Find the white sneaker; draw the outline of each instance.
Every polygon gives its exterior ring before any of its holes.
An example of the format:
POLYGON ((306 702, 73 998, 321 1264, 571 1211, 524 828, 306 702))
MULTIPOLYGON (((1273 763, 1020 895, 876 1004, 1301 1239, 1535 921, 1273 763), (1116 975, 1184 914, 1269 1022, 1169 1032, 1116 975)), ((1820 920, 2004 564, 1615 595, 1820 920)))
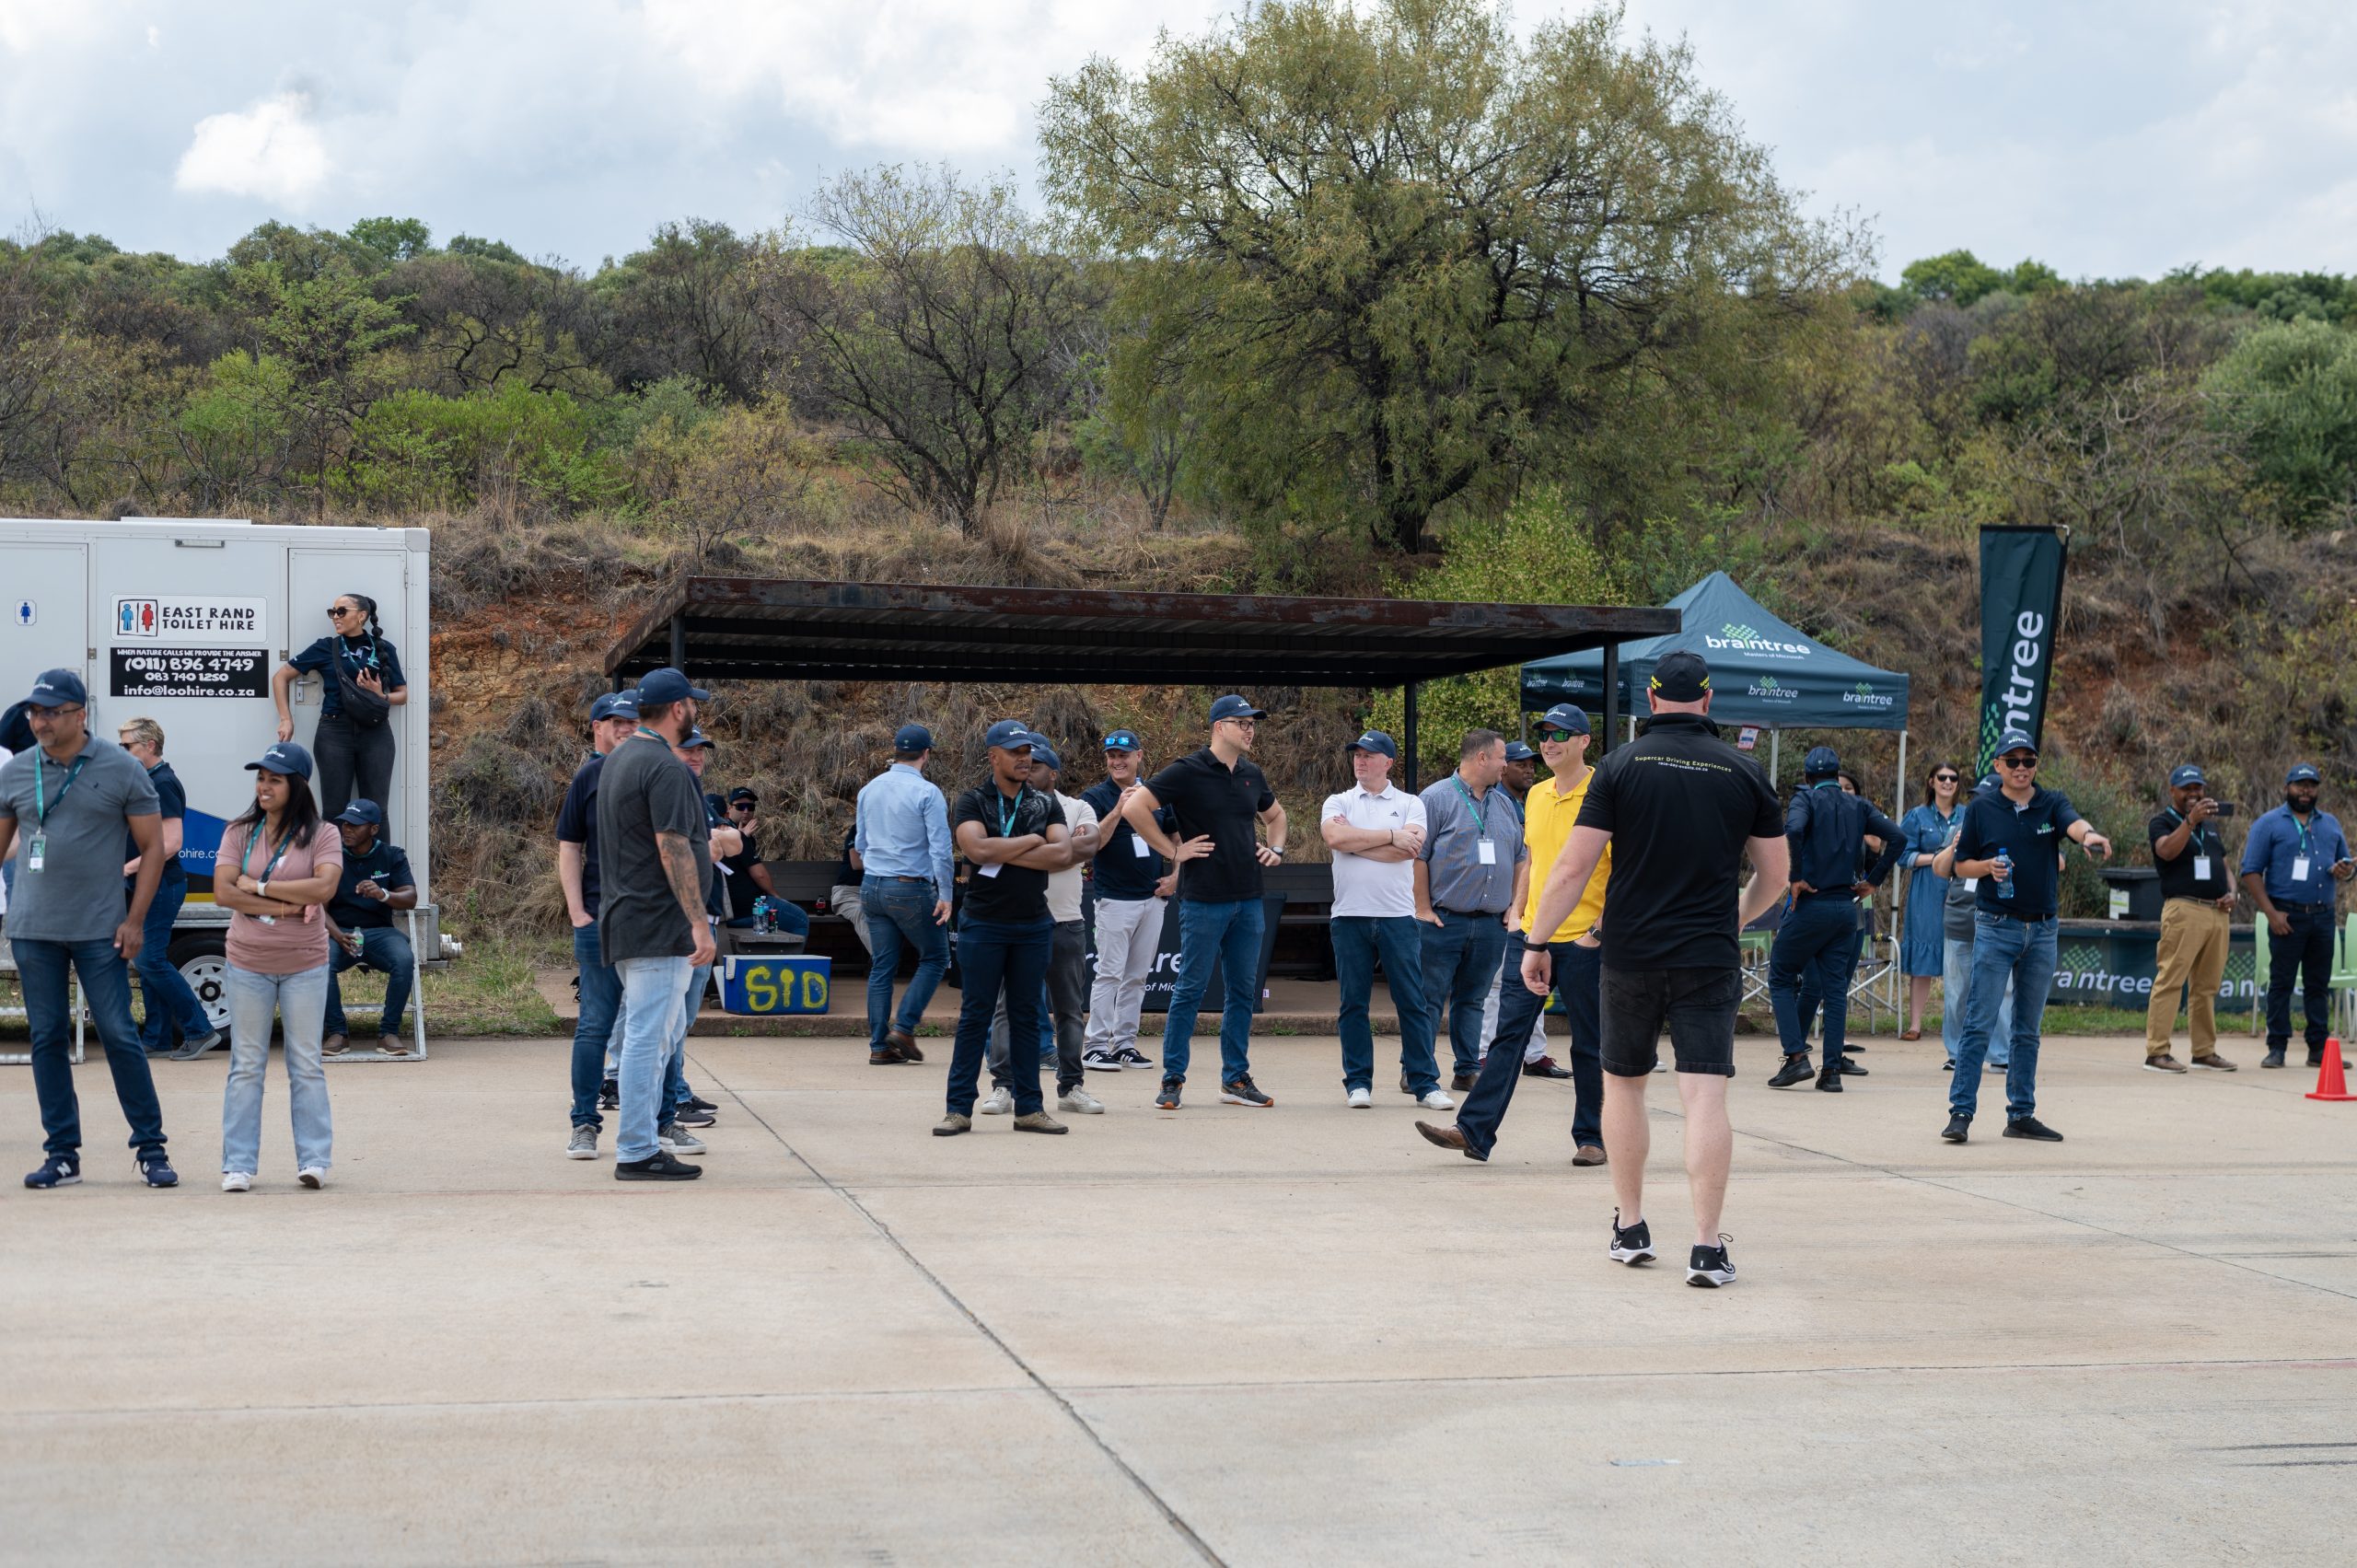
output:
POLYGON ((993 1089, 980 1104, 979 1112, 985 1115, 1003 1115, 1012 1113, 1014 1103, 1011 1088, 1003 1086, 993 1089))
POLYGON ((253 1177, 249 1173, 229 1172, 224 1174, 222 1179, 222 1191, 226 1192, 239 1192, 250 1191, 253 1177))
POLYGON ((298 1183, 304 1188, 316 1191, 322 1188, 327 1172, 324 1167, 307 1166, 299 1169, 297 1175, 298 1183))
POLYGON ((1421 1097, 1418 1103, 1426 1109, 1437 1111, 1455 1109, 1456 1102, 1445 1092, 1436 1088, 1421 1097))
POLYGON ((1365 1109, 1371 1107, 1371 1095, 1369 1089, 1363 1087, 1354 1087, 1348 1090, 1347 1097, 1347 1105, 1353 1109, 1365 1109))
POLYGON ((1103 1104, 1080 1086, 1074 1086, 1072 1089, 1061 1095, 1057 1102, 1059 1109, 1066 1112, 1084 1114, 1101 1114, 1104 1110, 1103 1104))

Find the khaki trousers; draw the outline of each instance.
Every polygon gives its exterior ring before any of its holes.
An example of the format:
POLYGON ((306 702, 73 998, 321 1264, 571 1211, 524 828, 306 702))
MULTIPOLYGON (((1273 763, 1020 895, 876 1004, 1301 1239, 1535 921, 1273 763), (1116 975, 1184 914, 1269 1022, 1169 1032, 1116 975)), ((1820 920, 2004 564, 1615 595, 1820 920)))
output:
POLYGON ((2164 905, 2156 961, 2156 975, 2149 1000, 2146 1029, 2148 1057, 2168 1052, 2181 989, 2189 987, 2189 1028, 2192 1054, 2196 1059, 2214 1053, 2216 1040, 2214 1004, 2226 964, 2230 936, 2229 913, 2203 900, 2173 897, 2164 905))

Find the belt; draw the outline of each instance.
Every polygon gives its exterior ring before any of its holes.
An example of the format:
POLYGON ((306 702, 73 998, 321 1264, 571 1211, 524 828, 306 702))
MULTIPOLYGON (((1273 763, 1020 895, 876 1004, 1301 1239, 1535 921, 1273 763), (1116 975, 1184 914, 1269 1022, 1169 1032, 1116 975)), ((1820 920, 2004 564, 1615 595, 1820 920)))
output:
POLYGON ((1435 912, 1445 916, 1453 916, 1464 919, 1498 919, 1506 912, 1503 910, 1495 912, 1473 911, 1461 911, 1435 905, 1435 912))
POLYGON ((878 880, 912 883, 931 883, 935 879, 929 876, 902 876, 880 874, 863 874, 878 880))
POLYGON ((2303 912, 2314 912, 2332 910, 2335 906, 2331 900, 2317 902, 2279 902, 2277 908, 2281 911, 2303 912))
POLYGON ((1980 908, 1988 912, 2022 923, 2038 923, 2056 917, 2053 911, 2036 915, 2030 915, 2010 908, 1991 909, 1989 905, 1980 905, 1980 908))

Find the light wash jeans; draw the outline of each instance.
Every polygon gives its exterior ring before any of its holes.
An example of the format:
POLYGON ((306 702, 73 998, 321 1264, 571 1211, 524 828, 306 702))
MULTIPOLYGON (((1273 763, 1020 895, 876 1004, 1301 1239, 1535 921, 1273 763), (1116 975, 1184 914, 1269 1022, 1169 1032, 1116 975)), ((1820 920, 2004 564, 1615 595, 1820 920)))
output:
POLYGON ((2036 1109, 2035 1086, 2043 1010, 2058 959, 2058 922, 2053 916, 2027 923, 1983 911, 1976 912, 1970 999, 1950 1086, 1951 1112, 1969 1119, 1976 1109, 1983 1060, 1989 1053, 2009 979, 2014 982, 2010 1051, 2006 1074, 2006 1106, 2009 1121, 2030 1117, 2036 1109))
POLYGON ((686 989, 693 967, 687 955, 625 958, 613 966, 620 976, 624 1001, 618 1069, 620 1101, 617 1160, 636 1162, 651 1158, 659 1152, 656 1134, 659 1121, 667 1119, 669 1106, 662 1101, 668 1051, 685 1002, 686 989))
POLYGON ((231 1048, 223 1113, 222 1173, 258 1174, 265 1079, 273 1016, 282 1023, 297 1168, 331 1167, 333 1127, 320 1051, 330 969, 324 964, 284 976, 257 973, 226 965, 224 994, 230 1012, 231 1048))
MULTIPOLYGON (((1942 1013, 1943 1042, 1949 1060, 1953 1061, 1963 1036, 1970 987, 1973 945, 1969 939, 1944 939, 1944 998, 1942 1013)), ((2010 976, 1986 1060, 1991 1066, 2006 1067, 2011 1041, 2014 989, 2010 976)))

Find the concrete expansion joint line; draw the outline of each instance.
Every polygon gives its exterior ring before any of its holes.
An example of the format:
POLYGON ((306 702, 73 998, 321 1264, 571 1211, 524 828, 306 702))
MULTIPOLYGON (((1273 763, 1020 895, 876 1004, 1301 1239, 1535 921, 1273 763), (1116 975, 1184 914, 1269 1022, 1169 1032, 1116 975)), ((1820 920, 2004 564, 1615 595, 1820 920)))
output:
POLYGON ((1202 1560, 1216 1568, 1226 1568, 1225 1562, 1197 1532, 1109 1442, 1061 1391, 1049 1382, 928 1266, 862 1201, 795 1148, 768 1120, 730 1088, 709 1065, 699 1061, 696 1064, 711 1081, 828 1191, 854 1212, 1039 1391, 1046 1396, 1129 1482, 1170 1527, 1202 1560))

